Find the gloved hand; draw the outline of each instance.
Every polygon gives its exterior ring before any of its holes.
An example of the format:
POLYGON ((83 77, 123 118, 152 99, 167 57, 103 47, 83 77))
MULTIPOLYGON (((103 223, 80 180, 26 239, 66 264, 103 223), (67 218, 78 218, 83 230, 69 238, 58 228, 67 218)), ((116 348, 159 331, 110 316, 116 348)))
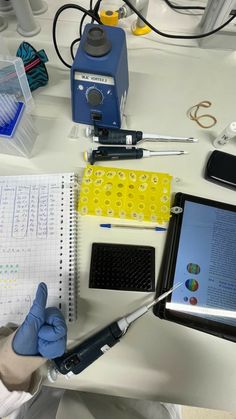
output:
POLYGON ((44 283, 40 283, 37 290, 35 299, 27 317, 16 333, 13 340, 13 350, 19 355, 26 355, 30 356, 35 355, 40 355, 46 358, 51 359, 55 358, 64 354, 66 348, 67 328, 64 318, 60 310, 54 307, 46 308, 47 296, 47 285, 44 283))

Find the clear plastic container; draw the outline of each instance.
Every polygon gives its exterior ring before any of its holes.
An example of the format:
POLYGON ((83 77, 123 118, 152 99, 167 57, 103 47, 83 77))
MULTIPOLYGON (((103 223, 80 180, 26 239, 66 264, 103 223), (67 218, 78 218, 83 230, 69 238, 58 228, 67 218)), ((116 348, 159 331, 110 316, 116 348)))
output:
POLYGON ((10 94, 15 96, 18 101, 23 101, 26 107, 27 114, 34 108, 34 102, 28 82, 26 75, 24 66, 23 62, 21 58, 8 56, 0 55, 0 94, 10 94))
MULTIPOLYGON (((17 57, 13 57, 6 55, 0 55, 0 153, 29 157, 38 134, 35 129, 33 121, 29 114, 32 110, 34 106, 34 102, 26 75, 24 65, 22 59, 17 57)), ((1 52, 7 52, 4 44, 0 44, 1 52)))

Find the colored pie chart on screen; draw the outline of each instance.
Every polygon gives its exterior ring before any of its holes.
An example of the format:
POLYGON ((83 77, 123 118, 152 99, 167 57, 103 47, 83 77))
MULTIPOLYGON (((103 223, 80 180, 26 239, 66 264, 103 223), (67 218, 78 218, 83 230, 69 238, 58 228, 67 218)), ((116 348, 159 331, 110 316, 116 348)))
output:
POLYGON ((187 271, 192 274, 199 274, 200 270, 200 266, 198 264, 194 263, 189 263, 187 266, 187 271))
POLYGON ((198 281, 194 279, 188 279, 185 283, 186 288, 190 291, 194 292, 195 290, 196 292, 199 287, 198 281))
POLYGON ((191 297, 189 301, 191 305, 196 305, 198 303, 197 298, 193 297, 191 297))

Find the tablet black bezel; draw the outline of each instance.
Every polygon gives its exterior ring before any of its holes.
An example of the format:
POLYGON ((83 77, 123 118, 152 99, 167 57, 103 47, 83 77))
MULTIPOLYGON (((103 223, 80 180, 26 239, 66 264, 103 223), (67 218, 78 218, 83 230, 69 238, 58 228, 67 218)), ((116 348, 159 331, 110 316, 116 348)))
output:
MULTIPOLYGON (((166 309, 166 302, 171 300, 171 296, 168 296, 167 299, 155 306, 153 311, 155 315, 161 318, 181 324, 191 328, 203 331, 228 340, 236 341, 236 327, 228 325, 189 314, 166 309)), ((166 243, 164 251, 163 259, 158 279, 156 296, 158 296, 172 287, 174 278, 178 249, 183 217, 183 212, 179 214, 173 214, 170 221, 168 230, 166 243)), ((229 204, 208 199, 179 192, 175 195, 174 206, 184 209, 185 201, 199 203, 205 205, 236 212, 236 206, 229 204)))

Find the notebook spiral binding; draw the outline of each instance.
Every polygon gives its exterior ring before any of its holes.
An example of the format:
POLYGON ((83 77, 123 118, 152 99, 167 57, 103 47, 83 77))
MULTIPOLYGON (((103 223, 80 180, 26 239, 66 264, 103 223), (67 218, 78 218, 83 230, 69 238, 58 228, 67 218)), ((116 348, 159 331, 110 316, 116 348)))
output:
POLYGON ((69 322, 74 321, 77 317, 77 300, 79 279, 78 276, 77 258, 78 242, 78 217, 76 209, 78 195, 77 186, 78 182, 78 178, 76 174, 70 176, 70 211, 69 216, 70 222, 69 245, 69 290, 68 288, 69 297, 68 295, 69 303, 68 307, 69 315, 68 313, 69 322))
MULTIPOLYGON (((65 222, 69 222, 69 232, 68 245, 66 249, 64 248, 63 243, 63 233, 61 235, 61 250, 68 252, 68 266, 67 264, 68 273, 67 308, 67 318, 69 322, 74 321, 77 317, 77 306, 78 284, 77 253, 78 247, 78 218, 77 214, 76 207, 78 196, 78 182, 76 174, 72 174, 66 182, 63 175, 62 178, 61 207, 61 226, 65 222), (68 221, 64 219, 64 199, 69 200, 69 208, 68 221)), ((60 262, 60 274, 59 289, 61 292, 62 274, 62 259, 60 262)), ((59 304, 59 308, 62 309, 61 304, 59 304)), ((63 231, 63 227, 60 229, 63 231)), ((62 299, 62 296, 58 297, 62 299)))

